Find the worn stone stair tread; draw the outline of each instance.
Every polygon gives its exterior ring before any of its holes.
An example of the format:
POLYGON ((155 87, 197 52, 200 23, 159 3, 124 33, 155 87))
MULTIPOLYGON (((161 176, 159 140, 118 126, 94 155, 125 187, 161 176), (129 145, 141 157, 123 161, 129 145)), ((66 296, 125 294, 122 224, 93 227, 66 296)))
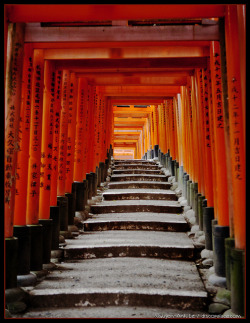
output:
POLYGON ((198 271, 194 262, 187 261, 146 258, 123 257, 121 258, 91 259, 74 261, 74 263, 70 262, 66 262, 58 265, 57 268, 50 273, 45 280, 38 284, 34 290, 42 290, 51 289, 60 290, 64 288, 68 288, 73 287, 86 290, 90 289, 107 288, 131 290, 139 288, 143 291, 147 289, 150 293, 150 289, 165 292, 170 291, 179 290, 183 293, 190 291, 195 292, 204 291, 203 284, 197 275, 198 271))
POLYGON ((204 304, 207 294, 199 277, 196 266, 193 262, 160 259, 144 258, 125 258, 88 259, 83 261, 67 262, 59 266, 57 270, 50 273, 45 280, 38 285, 30 292, 31 300, 31 305, 35 307, 58 306, 69 306, 128 305, 138 305, 146 304, 150 301, 149 306, 173 306, 177 307, 185 304, 184 308, 201 308, 204 304), (167 304, 171 300, 172 304, 167 304))
POLYGON ((144 230, 167 231, 173 231, 186 232, 189 228, 187 223, 181 214, 164 213, 142 212, 143 213, 138 212, 136 213, 106 213, 95 215, 90 215, 92 217, 83 222, 84 227, 84 231, 103 230, 137 230, 135 229, 144 230))
POLYGON ((146 290, 135 288, 120 289, 104 288, 88 289, 82 288, 66 288, 68 289, 56 290, 54 289, 50 290, 46 289, 43 293, 42 289, 30 292, 30 304, 34 307, 40 306, 44 307, 53 306, 53 304, 64 306, 74 306, 78 307, 91 306, 112 306, 116 305, 121 306, 121 305, 140 306, 145 305, 178 308, 176 309, 182 310, 183 308, 198 309, 204 309, 206 305, 207 293, 199 291, 195 292, 189 291, 187 292, 179 290, 168 290, 164 292, 162 289, 144 289, 146 290))
POLYGON ((154 181, 158 181, 167 182, 168 178, 169 177, 165 175, 161 175, 153 174, 155 175, 149 174, 115 174, 111 176, 111 181, 120 181, 133 180, 133 181, 137 180, 144 181, 144 180, 149 181, 147 180, 154 181))
POLYGON ((193 244, 185 232, 177 232, 132 230, 110 230, 106 231, 88 231, 74 239, 68 240, 66 238, 67 245, 63 248, 65 259, 84 259, 95 258, 118 257, 150 257, 172 259, 193 259, 194 255, 194 248, 193 244))
POLYGON ((179 203, 178 201, 162 200, 117 200, 113 201, 102 201, 100 204, 92 205, 90 209, 91 213, 97 214, 104 213, 128 212, 156 212, 163 213, 161 212, 168 213, 180 213, 183 211, 183 207, 179 203))
POLYGON ((66 307, 60 307, 52 308, 54 307, 38 308, 34 308, 30 309, 28 313, 19 313, 18 316, 12 315, 13 317, 26 318, 146 318, 150 319, 159 318, 203 318, 207 316, 207 312, 199 310, 182 310, 181 312, 177 309, 159 307, 147 306, 127 306, 92 306, 66 307))
POLYGON ((91 232, 85 233, 80 235, 74 239, 66 239, 67 245, 63 248, 66 250, 73 248, 95 247, 116 246, 149 246, 170 247, 189 248, 193 249, 194 247, 192 241, 185 232, 172 232, 142 231, 138 230, 134 231, 127 231, 111 230, 113 231, 91 232))
POLYGON ((149 174, 154 175, 160 175, 162 174, 160 169, 118 169, 120 170, 115 169, 114 171, 113 169, 113 175, 132 174, 141 174, 145 175, 149 174))
POLYGON ((132 163, 139 164, 143 164, 156 165, 156 163, 157 162, 148 160, 140 159, 133 159, 129 160, 116 160, 114 161, 114 165, 125 164, 134 164, 132 163))
POLYGON ((153 181, 120 181, 116 182, 111 182, 107 185, 110 189, 114 188, 118 189, 131 188, 149 188, 156 189, 154 188, 161 189, 159 188, 168 189, 171 187, 171 184, 167 182, 153 181))
POLYGON ((158 165, 154 164, 135 164, 129 163, 131 164, 121 164, 110 167, 116 170, 120 170, 137 169, 146 170, 148 169, 155 170, 153 169, 158 170, 161 168, 158 165))
POLYGON ((135 222, 139 221, 152 222, 150 221, 177 223, 187 223, 182 214, 165 213, 141 212, 143 213, 137 212, 139 213, 107 213, 95 215, 90 213, 91 217, 84 221, 84 223, 88 223, 106 221, 135 221, 135 222))
POLYGON ((166 200, 124 200, 106 201, 104 200, 93 206, 110 206, 112 207, 114 205, 153 205, 158 206, 156 205, 167 206, 180 206, 180 204, 178 201, 166 200))
POLYGON ((172 190, 156 189, 123 189, 121 192, 121 189, 110 189, 102 194, 105 200, 109 200, 114 199, 114 200, 121 199, 127 199, 125 198, 134 199, 148 199, 152 200, 156 199, 158 200, 165 199, 163 200, 168 199, 177 200, 177 198, 176 194, 172 190))

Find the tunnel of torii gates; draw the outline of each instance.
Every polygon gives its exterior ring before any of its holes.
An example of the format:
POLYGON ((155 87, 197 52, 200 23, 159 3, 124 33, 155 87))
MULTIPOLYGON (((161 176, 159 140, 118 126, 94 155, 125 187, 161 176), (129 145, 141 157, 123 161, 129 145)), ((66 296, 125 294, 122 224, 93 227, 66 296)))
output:
POLYGON ((82 210, 85 206, 81 199, 86 188, 94 195, 96 186, 105 181, 112 157, 116 159, 158 159, 178 180, 189 200, 192 192, 203 199, 203 217, 197 222, 209 232, 213 229, 213 249, 216 275, 225 277, 233 299, 239 300, 233 311, 241 313, 244 296, 246 221, 245 166, 245 73, 245 5, 5 5, 5 163, 4 167, 5 215, 5 288, 15 287, 18 283, 17 277, 43 267, 48 237, 41 237, 41 226, 47 233, 51 224, 55 237, 58 230, 63 233, 72 222, 70 215, 65 215, 65 204, 68 210, 82 210), (32 240, 28 257, 21 247, 27 237, 32 240), (43 257, 38 251, 43 243, 43 257))

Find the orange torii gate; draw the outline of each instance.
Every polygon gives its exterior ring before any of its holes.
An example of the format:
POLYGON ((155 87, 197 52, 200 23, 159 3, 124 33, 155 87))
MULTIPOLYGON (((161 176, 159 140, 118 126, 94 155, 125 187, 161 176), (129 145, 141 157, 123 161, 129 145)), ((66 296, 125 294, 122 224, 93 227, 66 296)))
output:
MULTIPOLYGON (((120 26, 112 26, 116 32, 110 33, 100 32, 100 27, 92 27, 88 34, 79 27, 67 27, 66 23, 79 22, 79 18, 88 20, 99 19, 135 19, 135 6, 112 5, 113 10, 93 11, 92 5, 86 5, 85 10, 79 4, 79 12, 76 7, 60 5, 61 10, 54 10, 53 18, 45 5, 10 5, 7 10, 5 41, 6 90, 5 115, 5 213, 6 265, 16 259, 16 237, 21 241, 18 230, 31 234, 33 251, 26 258, 20 274, 27 273, 33 268, 40 269, 45 260, 40 251, 44 240, 40 231, 53 217, 53 226, 67 207, 58 203, 58 195, 62 196, 68 207, 71 193, 77 200, 80 195, 78 185, 82 190, 86 181, 93 187, 93 175, 101 170, 104 178, 104 166, 111 156, 112 147, 122 149, 135 158, 145 158, 148 150, 158 149, 176 164, 173 173, 177 179, 181 166, 183 174, 183 193, 188 188, 188 200, 195 212, 197 224, 206 232, 206 248, 214 251, 215 275, 225 277, 232 296, 232 308, 235 313, 244 314, 244 262, 246 242, 245 235, 246 226, 245 161, 245 5, 171 5, 167 7, 155 5, 136 6, 141 19, 157 19, 208 18, 209 26, 201 23, 194 26, 194 34, 177 35, 173 40, 172 26, 162 26, 165 35, 144 33, 143 37, 131 26, 121 32, 120 26), (124 116, 122 109, 115 111, 114 104, 129 105, 144 104, 151 107, 144 118, 137 110, 130 120, 114 119, 124 116), (48 22, 50 27, 34 26, 29 22, 48 22), (229 256, 224 256, 224 242, 226 242, 229 256), (139 134, 133 139, 130 130, 137 130, 139 134), (60 21, 64 21, 64 34, 60 32, 60 21), (124 130, 125 139, 116 130, 124 130), (211 244, 212 230, 215 243, 211 244), (33 257, 35 253, 39 256, 35 262, 33 257), (120 40, 122 34, 128 38, 120 40), (27 22, 25 31, 23 22, 27 22), (9 244, 13 244, 10 253, 9 244), (189 175, 189 183, 185 184, 189 175)), ((7 288, 16 286, 16 273, 7 270, 7 288)), ((68 231, 66 217, 62 231, 68 231)), ((57 249, 59 245, 52 241, 53 248, 57 249)), ((19 259, 24 257, 18 248, 19 259)))

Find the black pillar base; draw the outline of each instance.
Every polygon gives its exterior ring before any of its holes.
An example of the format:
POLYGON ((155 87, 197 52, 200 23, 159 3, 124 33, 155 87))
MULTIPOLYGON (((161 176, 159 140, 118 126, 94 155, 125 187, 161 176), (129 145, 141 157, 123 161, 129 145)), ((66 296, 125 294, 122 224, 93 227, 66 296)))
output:
POLYGON ((60 223, 60 217, 59 219, 60 213, 59 214, 60 209, 59 206, 50 206, 50 219, 52 219, 52 231, 51 248, 52 250, 56 250, 59 249, 59 241, 60 223))
POLYGON ((109 159, 105 159, 105 166, 104 168, 105 170, 104 176, 104 180, 105 182, 108 175, 109 161, 109 159))
POLYGON ((99 166, 101 173, 101 177, 100 182, 103 183, 104 181, 104 169, 105 165, 104 162, 100 162, 99 165, 99 166))
POLYGON ((100 187, 101 181, 101 172, 100 163, 98 169, 98 174, 97 178, 98 178, 97 186, 100 187))
POLYGON ((30 228, 31 239, 30 258, 30 270, 33 271, 42 271, 43 269, 43 226, 39 224, 35 225, 28 225, 30 228))
POLYGON ((18 238, 18 258, 17 271, 18 269, 17 278, 17 285, 20 286, 30 286, 35 284, 37 280, 35 275, 31 273, 30 272, 30 254, 31 242, 30 227, 29 227, 25 225, 17 225, 13 227, 13 232, 14 236, 18 238))
POLYGON ((207 207, 207 198, 206 200, 205 196, 201 196, 199 199, 198 204, 199 222, 199 226, 201 231, 204 231, 204 223, 203 225, 204 221, 203 222, 204 214, 204 208, 207 207))
POLYGON ((65 195, 68 199, 68 225, 73 225, 74 223, 75 210, 76 206, 75 207, 76 201, 76 196, 75 191, 72 190, 72 193, 65 193, 65 195))
POLYGON ((231 290, 231 261, 232 263, 231 256, 231 251, 235 246, 235 239, 230 237, 225 239, 225 259, 226 273, 226 277, 227 289, 230 290, 231 290))
POLYGON ((68 231, 68 198, 65 196, 57 196, 57 205, 58 205, 60 209, 59 214, 60 212, 60 231, 68 231))
POLYGON ((175 160, 171 160, 171 175, 174 176, 175 176, 175 160))
POLYGON ((82 182, 74 182, 72 185, 72 191, 75 192, 75 211, 83 211, 84 209, 84 183, 82 182))
POLYGON ((83 210, 85 210, 85 206, 87 205, 88 195, 88 188, 89 190, 88 186, 88 182, 85 178, 85 180, 83 180, 83 189, 84 195, 83 200, 84 206, 83 210))
POLYGON ((11 238, 5 238, 5 289, 17 288, 17 285, 18 263, 18 238, 14 237, 9 237, 11 238))
POLYGON ((88 199, 91 199, 93 195, 93 178, 91 173, 87 173, 86 175, 86 179, 88 183, 88 199))
POLYGON ((43 227, 43 264, 48 264, 50 263, 51 251, 52 233, 52 224, 53 220, 51 219, 39 219, 39 225, 40 223, 43 227))
POLYGON ((30 227, 29 227, 25 225, 15 225, 13 228, 13 235, 18 238, 18 265, 17 267, 18 271, 18 275, 26 275, 30 273, 30 254, 31 242, 30 227))
POLYGON ((203 210, 203 230, 205 234, 205 248, 209 250, 213 250, 212 229, 212 221, 214 218, 214 208, 212 207, 205 207, 203 210))
POLYGON ((92 197, 97 195, 97 174, 93 172, 89 173, 92 175, 92 197))
POLYGON ((225 226, 215 225, 212 227, 213 233, 213 240, 214 246, 213 244, 214 258, 214 264, 215 274, 221 277, 225 277, 226 276, 225 263, 225 239, 229 237, 229 226, 225 226))
POLYGON ((232 249, 231 252, 231 306, 232 312, 238 315, 245 316, 245 252, 244 250, 236 249, 232 249))
POLYGON ((154 148, 154 158, 158 158, 159 145, 155 145, 154 148))

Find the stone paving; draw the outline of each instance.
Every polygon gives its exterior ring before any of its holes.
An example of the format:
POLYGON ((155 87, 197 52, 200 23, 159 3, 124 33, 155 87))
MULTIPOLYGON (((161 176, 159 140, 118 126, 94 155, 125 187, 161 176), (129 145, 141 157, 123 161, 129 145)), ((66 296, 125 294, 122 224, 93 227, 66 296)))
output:
POLYGON ((177 200, 174 192, 169 190, 168 176, 160 174, 144 174, 151 169, 161 171, 154 161, 134 160, 132 161, 115 161, 113 169, 126 169, 126 174, 112 175, 107 190, 104 190, 99 201, 90 206, 89 218, 82 221, 83 229, 78 236, 73 239, 67 239, 63 248, 63 259, 43 280, 34 287, 29 289, 29 307, 26 312, 15 317, 32 318, 139 318, 188 318, 192 317, 200 318, 205 317, 207 309, 207 294, 195 263, 195 248, 192 241, 187 234, 189 227, 183 215, 183 208, 177 200))

